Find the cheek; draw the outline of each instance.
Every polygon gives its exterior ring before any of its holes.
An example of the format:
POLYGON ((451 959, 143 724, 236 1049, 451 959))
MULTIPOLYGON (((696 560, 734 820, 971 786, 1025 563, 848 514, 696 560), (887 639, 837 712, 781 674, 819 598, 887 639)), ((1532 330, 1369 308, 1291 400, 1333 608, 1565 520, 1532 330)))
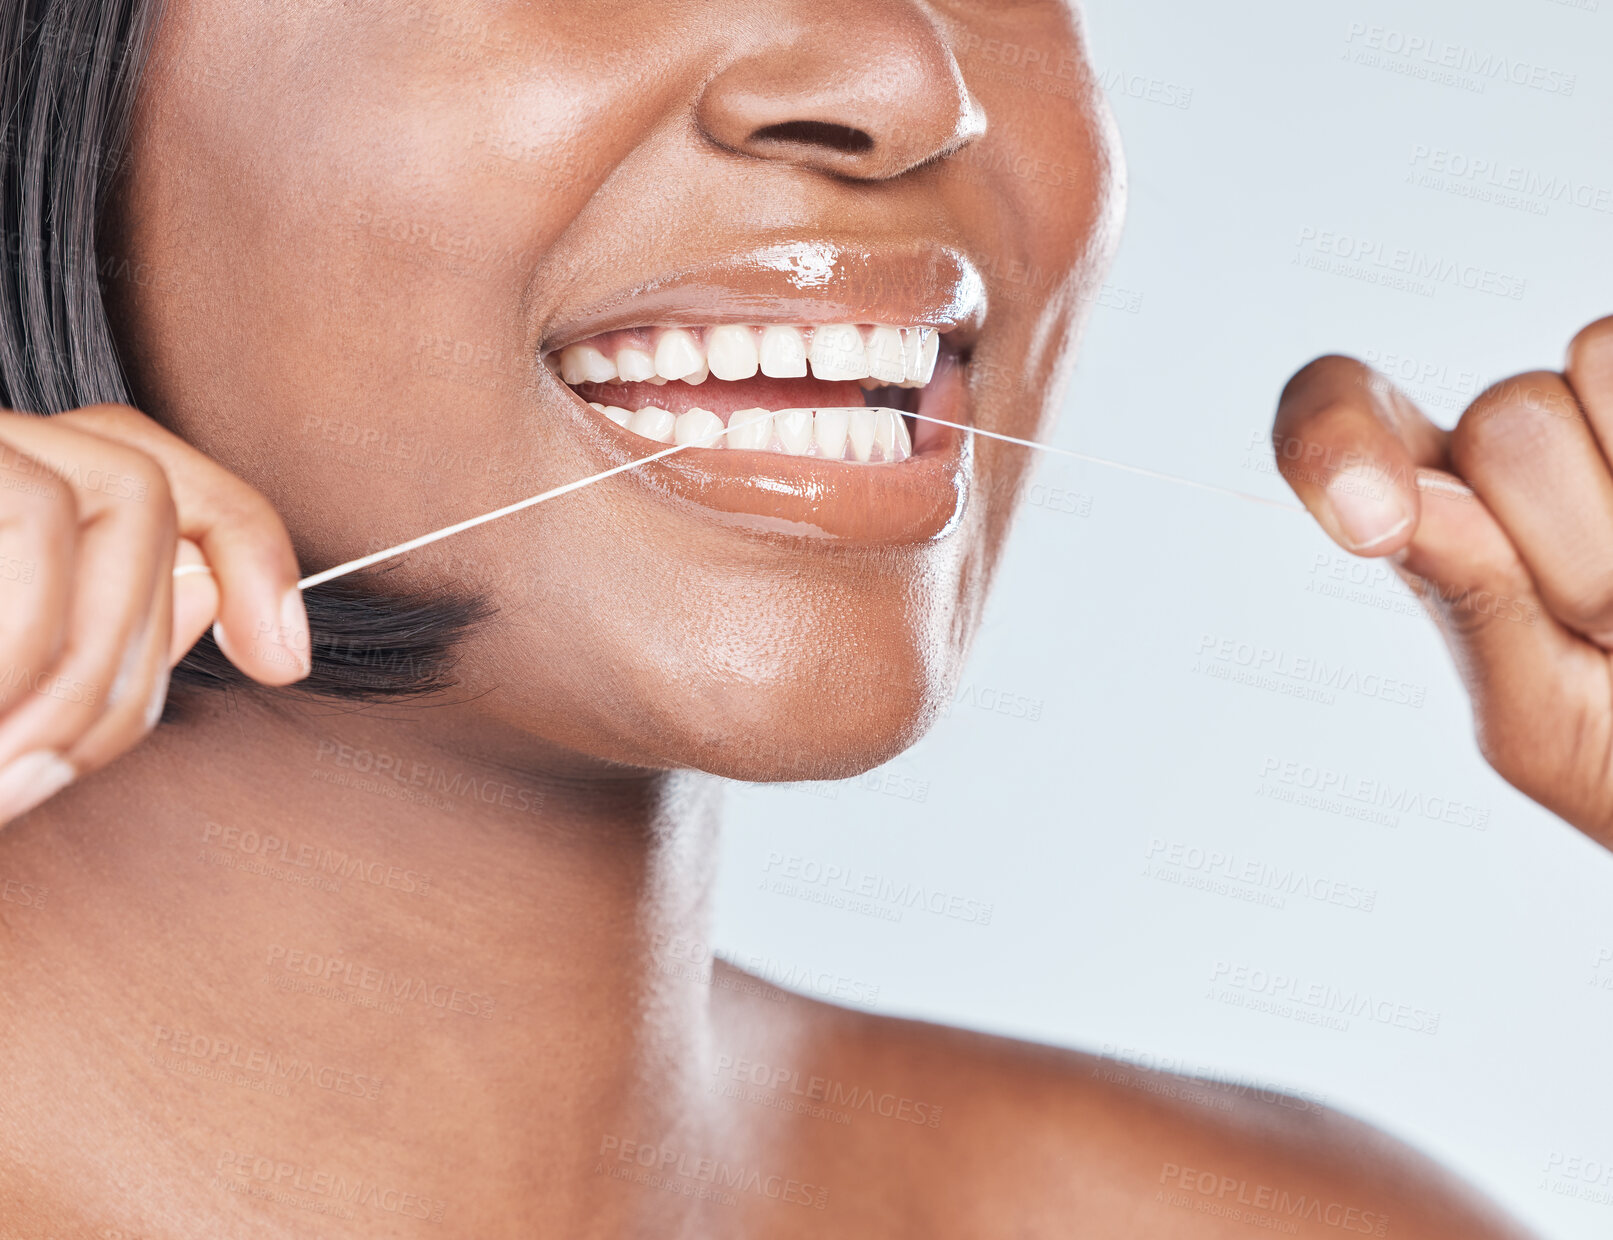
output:
POLYGON ((314 6, 273 24, 191 0, 170 21, 140 108, 140 160, 130 192, 131 248, 161 277, 124 290, 145 337, 141 396, 183 436, 260 485, 300 526, 309 555, 332 561, 499 504, 572 468, 531 423, 529 392, 534 370, 528 304, 535 271, 556 236, 585 207, 595 178, 643 128, 629 95, 585 57, 550 56, 530 27, 455 26, 417 6, 314 6), (373 546, 354 546, 345 531, 374 531, 373 546))

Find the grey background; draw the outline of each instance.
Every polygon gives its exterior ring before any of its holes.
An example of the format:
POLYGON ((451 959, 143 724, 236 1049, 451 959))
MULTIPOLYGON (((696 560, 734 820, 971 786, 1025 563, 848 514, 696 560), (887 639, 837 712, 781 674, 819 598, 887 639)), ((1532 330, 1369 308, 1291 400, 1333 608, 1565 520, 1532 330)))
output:
MULTIPOLYGON (((1466 699, 1435 631, 1388 572, 1338 555, 1304 516, 1045 456, 957 702, 928 739, 882 771, 838 785, 732 790, 714 946, 727 957, 802 988, 863 1006, 1289 1088, 1368 1118, 1442 1158, 1549 1235, 1590 1240, 1613 1232, 1613 858, 1507 787, 1476 754, 1466 699), (1402 1017, 1317 1025, 1305 1003, 1257 1011, 1268 974, 1371 997, 1402 1017), (1297 872, 1343 893, 1339 904, 1226 878, 1228 870, 1274 879, 1297 872), (1261 648, 1278 668, 1253 685, 1224 677, 1261 648)), ((1265 441, 1275 396, 1289 372, 1318 352, 1347 351, 1379 362, 1445 426, 1481 386, 1516 370, 1557 365, 1574 330, 1613 309, 1612 5, 1535 0, 1124 4, 1107 0, 1087 10, 1094 52, 1127 146, 1131 187, 1128 229, 1054 442, 1105 457, 1284 499, 1265 441), (1384 283, 1397 250, 1453 278, 1384 283)))

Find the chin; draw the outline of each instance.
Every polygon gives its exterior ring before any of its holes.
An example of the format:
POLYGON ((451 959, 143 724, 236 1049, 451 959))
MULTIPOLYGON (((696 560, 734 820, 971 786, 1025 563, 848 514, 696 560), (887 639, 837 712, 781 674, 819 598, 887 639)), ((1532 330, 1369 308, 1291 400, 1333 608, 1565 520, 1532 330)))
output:
POLYGON ((686 738, 689 751, 680 765, 729 779, 755 783, 840 780, 851 778, 886 763, 916 743, 942 713, 949 698, 943 685, 914 683, 830 701, 818 698, 752 701, 745 717, 712 718, 706 731, 686 738))
MULTIPOLYGON (((693 769, 732 780, 761 783, 847 779, 879 766, 915 744, 945 710, 955 685, 960 659, 931 638, 928 626, 924 635, 888 631, 884 639, 849 645, 832 633, 795 634, 784 662, 772 662, 767 677, 738 679, 705 663, 699 676, 676 682, 663 681, 655 697, 625 717, 651 721, 650 734, 624 739, 619 756, 636 765, 665 769, 693 769)), ((779 643, 771 643, 775 659, 781 653, 779 643)), ((720 653, 725 647, 712 645, 706 653, 720 653)))

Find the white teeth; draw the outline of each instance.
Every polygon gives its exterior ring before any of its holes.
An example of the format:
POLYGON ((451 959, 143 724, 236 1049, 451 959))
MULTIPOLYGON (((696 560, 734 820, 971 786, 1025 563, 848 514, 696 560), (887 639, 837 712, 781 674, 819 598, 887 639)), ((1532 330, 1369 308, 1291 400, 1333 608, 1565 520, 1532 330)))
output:
POLYGON ((938 358, 939 342, 939 333, 932 328, 911 328, 906 330, 906 340, 904 346, 904 377, 901 386, 912 387, 924 386, 931 381, 938 358))
POLYGON ((870 375, 866 350, 860 329, 855 324, 834 324, 820 327, 814 331, 810 357, 813 376, 821 380, 839 381, 861 379, 870 375))
POLYGON ((843 459, 850 423, 852 410, 844 408, 827 408, 817 410, 814 418, 813 437, 820 456, 833 460, 843 459))
POLYGON ((869 375, 874 379, 890 384, 899 384, 906 378, 904 342, 901 329, 890 326, 876 326, 870 335, 866 350, 869 375))
POLYGON ((773 414, 766 409, 754 408, 730 413, 726 438, 729 448, 747 450, 765 450, 771 442, 773 435, 773 414))
POLYGON ((876 436, 876 416, 877 410, 869 408, 851 410, 848 436, 853 456, 856 461, 866 463, 871 459, 872 450, 876 436))
POLYGON ((655 358, 646 350, 629 345, 618 350, 615 361, 620 378, 625 382, 640 382, 649 380, 656 376, 655 358))
POLYGON ((632 414, 627 429, 633 433, 663 443, 669 443, 673 441, 676 418, 670 411, 649 405, 632 414))
POLYGON ((706 368, 704 356, 696 339, 690 331, 674 328, 662 332, 657 343, 654 357, 656 373, 666 380, 678 380, 703 372, 706 368))
POLYGON ((807 376, 807 357, 804 339, 800 331, 793 327, 775 325, 764 328, 759 349, 759 363, 761 371, 765 376, 777 378, 798 378, 807 376))
POLYGON ((932 379, 938 361, 939 333, 932 329, 922 329, 922 351, 918 374, 915 382, 919 385, 928 384, 932 379))
POLYGON ((760 360, 755 332, 747 326, 724 325, 710 329, 706 336, 706 359, 712 375, 722 381, 740 381, 754 377, 758 371, 760 360))
POLYGON ((922 342, 923 328, 910 328, 903 331, 904 345, 904 373, 902 381, 904 385, 911 385, 917 382, 922 364, 922 342))
POLYGON ((814 418, 812 410, 793 409, 776 413, 774 417, 774 428, 786 452, 791 455, 806 455, 810 449, 813 441, 814 418))
POLYGON ((922 386, 931 380, 939 354, 939 334, 935 329, 841 323, 804 329, 778 324, 759 329, 744 325, 724 324, 704 329, 704 344, 693 330, 679 327, 649 328, 654 345, 644 346, 637 331, 621 340, 611 356, 611 335, 597 337, 593 343, 576 343, 543 358, 543 363, 569 384, 620 382, 662 384, 675 380, 698 386, 710 376, 728 382, 748 380, 758 373, 774 378, 802 378, 809 374, 827 381, 858 381, 865 390, 887 385, 922 386))
POLYGON ((879 409, 875 411, 875 445, 879 448, 882 460, 888 462, 898 459, 896 453, 898 415, 891 410, 879 409))
POLYGON ((770 411, 759 407, 730 413, 726 426, 717 414, 695 407, 678 416, 654 405, 631 413, 625 409, 590 401, 590 407, 635 434, 657 442, 692 446, 778 452, 795 456, 815 456, 822 460, 868 463, 901 463, 914 455, 910 434, 903 416, 895 410, 873 407, 840 407, 770 411))
POLYGON ((597 402, 589 402, 590 407, 599 412, 620 426, 626 428, 632 416, 629 410, 614 406, 607 406, 597 402))
POLYGON ((617 366, 598 349, 587 345, 572 345, 562 351, 560 361, 560 373, 564 382, 571 384, 590 382, 607 382, 617 377, 617 366))
POLYGON ((892 415, 896 431, 896 460, 904 460, 912 456, 913 452, 911 437, 905 418, 894 413, 892 415))
POLYGON ((714 413, 695 407, 677 417, 674 429, 674 441, 679 444, 696 444, 717 448, 722 447, 724 424, 714 413))

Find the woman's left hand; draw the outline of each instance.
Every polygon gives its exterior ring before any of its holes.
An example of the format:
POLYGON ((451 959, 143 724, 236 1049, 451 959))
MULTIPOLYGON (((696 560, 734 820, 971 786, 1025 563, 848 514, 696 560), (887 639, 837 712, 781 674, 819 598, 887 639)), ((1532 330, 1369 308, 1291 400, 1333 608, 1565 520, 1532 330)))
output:
POLYGON ((1472 700, 1479 746, 1486 759, 1509 782, 1598 841, 1613 849, 1613 466, 1613 317, 1586 327, 1571 342, 1563 372, 1531 372, 1498 383, 1477 397, 1449 433, 1438 428, 1387 380, 1356 360, 1335 356, 1318 359, 1294 375, 1282 394, 1272 432, 1279 468, 1330 537, 1356 555, 1389 558, 1439 623, 1472 700))

